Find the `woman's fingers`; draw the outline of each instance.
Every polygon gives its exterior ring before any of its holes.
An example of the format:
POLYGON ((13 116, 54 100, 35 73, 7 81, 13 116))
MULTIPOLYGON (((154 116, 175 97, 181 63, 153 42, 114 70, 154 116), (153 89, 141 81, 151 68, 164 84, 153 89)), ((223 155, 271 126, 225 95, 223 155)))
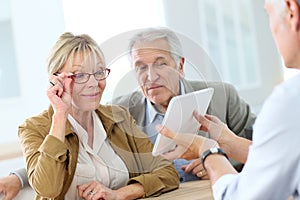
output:
POLYGON ((171 139, 174 139, 176 135, 176 133, 175 133, 166 127, 165 127, 161 125, 157 125, 156 128, 157 131, 163 135, 171 139))
POLYGON ((182 155, 183 151, 182 153, 182 148, 176 147, 174 150, 166 153, 162 154, 163 157, 169 160, 174 160, 178 158, 182 155))
POLYGON ((207 118, 199 114, 195 111, 194 110, 193 115, 195 118, 200 124, 201 125, 200 130, 205 131, 207 132, 209 129, 211 121, 207 118))
POLYGON ((175 141, 176 144, 181 146, 185 147, 185 148, 190 146, 193 142, 193 141, 196 136, 196 134, 186 133, 176 133, 171 130, 170 129, 166 127, 161 125, 157 125, 156 128, 157 131, 161 134, 175 141))

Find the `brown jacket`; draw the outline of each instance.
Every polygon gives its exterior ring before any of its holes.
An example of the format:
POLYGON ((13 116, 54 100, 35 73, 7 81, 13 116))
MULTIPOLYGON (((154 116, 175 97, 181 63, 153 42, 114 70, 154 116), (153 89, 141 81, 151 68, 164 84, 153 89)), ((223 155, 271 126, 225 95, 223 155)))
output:
MULTIPOLYGON (((19 128, 19 136, 26 161, 27 171, 31 185, 37 193, 37 199, 63 199, 72 181, 76 166, 78 155, 79 143, 77 135, 72 130, 68 121, 66 125, 65 138, 64 143, 52 136, 48 135, 51 125, 53 110, 51 106, 50 108, 37 116, 27 119, 19 128)), ((138 182, 143 185, 146 193, 145 197, 157 195, 178 188, 179 184, 179 177, 171 162, 161 157, 153 157, 151 153, 153 146, 148 138, 136 125, 134 120, 126 109, 118 106, 106 106, 100 105, 96 112, 99 116, 107 133, 108 138, 112 147, 126 165, 130 174, 129 184, 138 182)))

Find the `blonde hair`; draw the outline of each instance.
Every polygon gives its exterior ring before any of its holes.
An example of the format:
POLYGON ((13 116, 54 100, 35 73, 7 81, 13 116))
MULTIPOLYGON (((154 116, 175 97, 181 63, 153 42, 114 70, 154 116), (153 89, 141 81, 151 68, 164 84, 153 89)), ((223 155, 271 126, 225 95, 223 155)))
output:
POLYGON ((48 73, 49 75, 60 71, 64 66, 68 59, 70 59, 72 64, 72 61, 78 52, 83 52, 84 57, 85 56, 89 55, 101 60, 103 65, 105 65, 105 59, 103 53, 100 48, 99 46, 94 39, 93 39, 88 35, 87 34, 75 35, 69 32, 65 32, 67 33, 64 33, 60 36, 55 44, 52 48, 46 64, 48 73))

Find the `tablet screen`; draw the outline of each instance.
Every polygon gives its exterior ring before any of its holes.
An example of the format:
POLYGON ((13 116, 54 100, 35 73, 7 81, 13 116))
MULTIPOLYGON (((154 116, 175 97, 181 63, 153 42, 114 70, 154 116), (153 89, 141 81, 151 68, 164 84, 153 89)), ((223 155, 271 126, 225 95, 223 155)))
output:
MULTIPOLYGON (((164 118, 162 124, 167 127, 173 131, 177 133, 192 133, 196 134, 200 126, 199 122, 193 117, 193 111, 197 111, 200 115, 205 115, 211 99, 213 94, 214 89, 212 88, 205 89, 186 94, 173 97, 170 102, 168 107, 164 118)), ((158 134, 152 153, 155 156, 168 152, 174 149, 176 145, 174 141, 160 134, 158 134)))

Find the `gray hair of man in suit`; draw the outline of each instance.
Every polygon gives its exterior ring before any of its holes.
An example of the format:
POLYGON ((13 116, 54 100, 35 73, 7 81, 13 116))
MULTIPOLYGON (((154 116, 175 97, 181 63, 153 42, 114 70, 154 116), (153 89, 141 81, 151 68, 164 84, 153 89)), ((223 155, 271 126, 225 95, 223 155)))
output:
POLYGON ((161 39, 165 39, 168 43, 170 47, 170 51, 171 55, 176 63, 179 65, 180 61, 183 56, 182 46, 180 41, 176 34, 171 30, 165 27, 151 27, 153 28, 148 28, 141 31, 134 35, 130 40, 128 48, 131 56, 132 51, 133 47, 136 43, 150 42, 161 39))

